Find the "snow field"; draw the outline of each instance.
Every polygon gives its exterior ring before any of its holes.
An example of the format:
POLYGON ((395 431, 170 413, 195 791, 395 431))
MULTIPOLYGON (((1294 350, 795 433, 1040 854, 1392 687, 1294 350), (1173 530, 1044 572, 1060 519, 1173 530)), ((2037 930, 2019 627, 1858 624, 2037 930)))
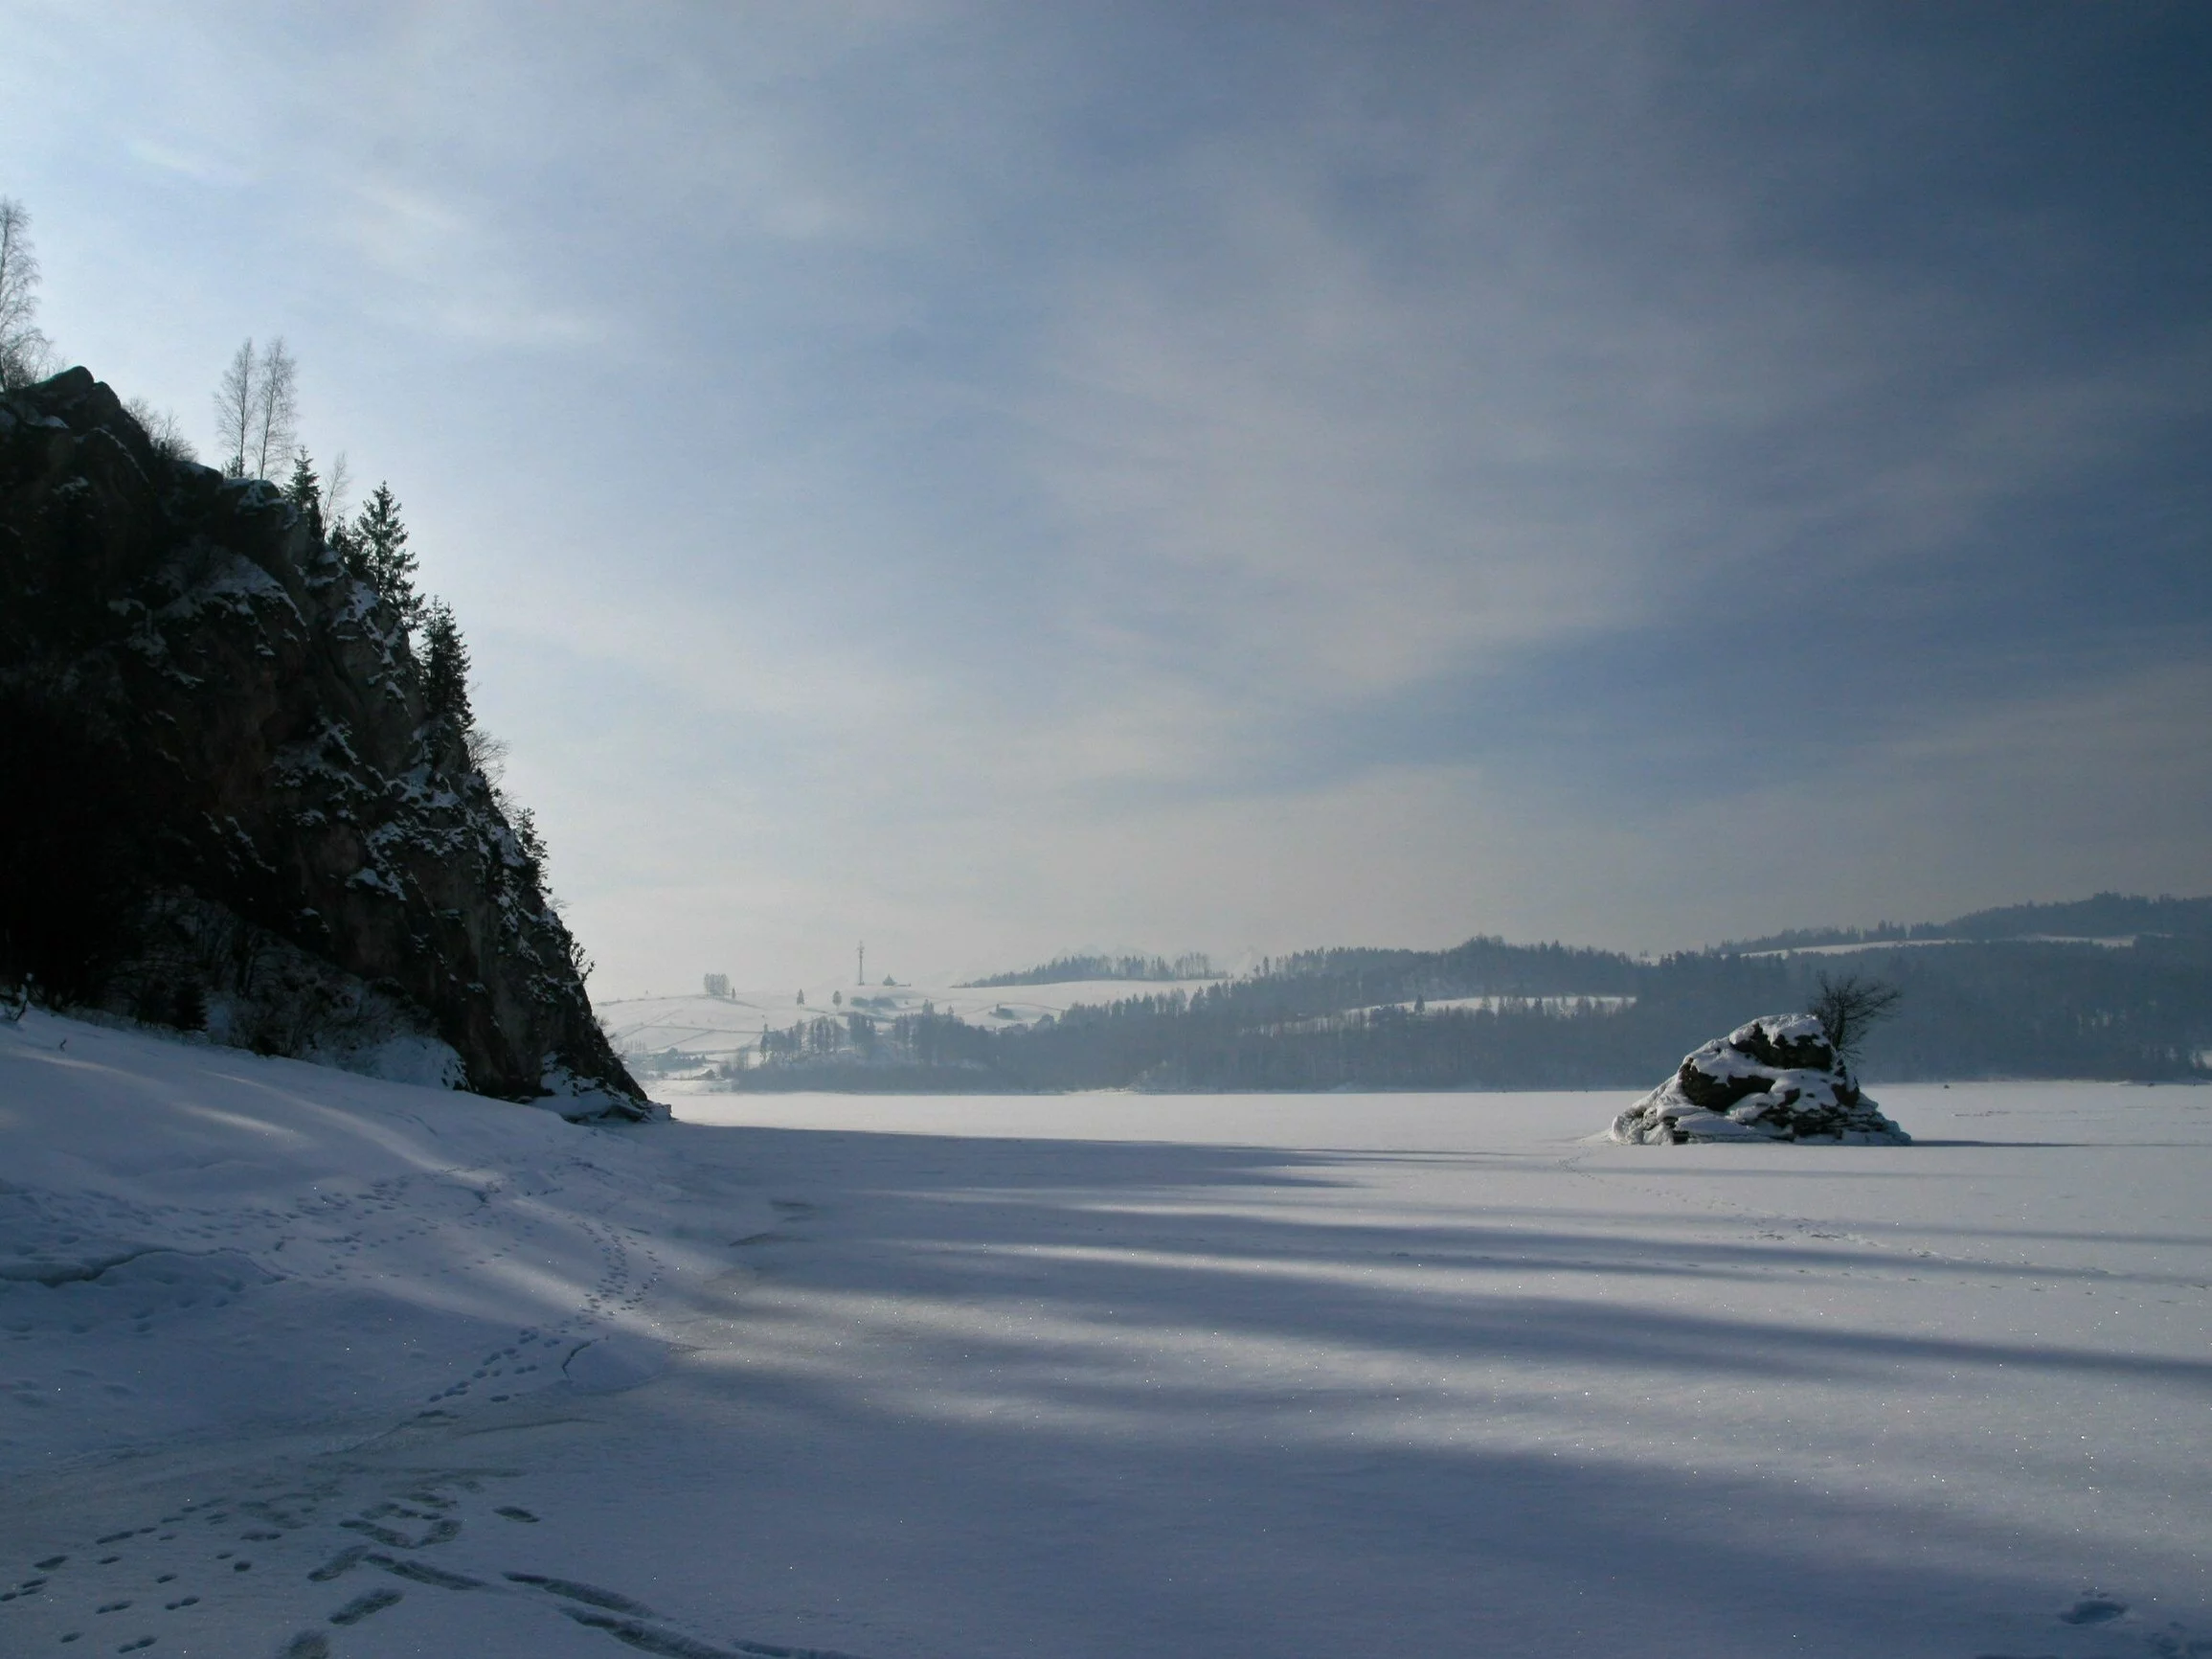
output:
POLYGON ((58 1020, 36 1012, 0 1031, 0 1354, 8 1390, 28 1412, 0 1420, 0 1468, 18 1469, 123 1443, 325 1420, 530 1391, 557 1380, 578 1349, 635 1325, 649 1283, 666 1268, 671 1245, 629 1224, 637 1164, 615 1132, 573 1130, 545 1110, 347 1076, 325 1068, 58 1020))
POLYGON ((2183 1655, 2212 1651, 2205 1491, 2212 1490, 2212 1235, 2203 1223, 2212 1091, 2048 1084, 1880 1089, 1915 1147, 1611 1147, 1594 1139, 1625 1102, 1615 1095, 955 1098, 670 1094, 678 1124, 600 1131, 538 1111, 33 1016, 0 1037, 0 1379, 34 1385, 0 1397, 0 1653, 389 1654, 959 1656, 1478 1654, 2183 1655))

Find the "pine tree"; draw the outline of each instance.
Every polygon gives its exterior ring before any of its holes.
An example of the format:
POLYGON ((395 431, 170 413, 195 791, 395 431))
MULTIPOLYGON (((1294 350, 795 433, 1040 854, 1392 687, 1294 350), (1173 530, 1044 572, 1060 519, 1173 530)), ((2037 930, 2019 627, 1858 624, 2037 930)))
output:
POLYGON ((451 608, 443 600, 431 600, 423 610, 422 633, 424 647, 422 679, 425 707, 432 718, 444 717, 464 733, 474 724, 468 691, 469 653, 451 608))
POLYGON ((525 885, 533 891, 542 889, 547 851, 530 808, 518 807, 509 813, 509 822, 523 863, 522 873, 525 885))
POLYGON ((304 445, 295 449, 292 470, 284 490, 286 498, 303 518, 306 520, 318 540, 322 538, 322 484, 314 469, 309 452, 304 445))
POLYGON ((349 563, 399 616, 404 625, 413 630, 421 622, 423 602, 414 586, 418 561, 407 546, 408 533, 399 515, 399 505, 386 483, 380 483, 355 521, 349 563))

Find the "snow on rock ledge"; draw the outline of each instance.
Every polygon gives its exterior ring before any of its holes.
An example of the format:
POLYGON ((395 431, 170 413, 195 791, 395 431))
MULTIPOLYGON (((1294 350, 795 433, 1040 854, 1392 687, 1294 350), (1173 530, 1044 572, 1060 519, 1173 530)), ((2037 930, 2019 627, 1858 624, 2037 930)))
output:
POLYGON ((648 1101, 642 1105, 607 1086, 602 1080, 580 1075, 567 1066, 557 1063, 548 1066, 541 1079, 539 1095, 526 1103, 555 1111, 570 1121, 589 1122, 604 1117, 623 1117, 650 1121, 669 1116, 666 1106, 648 1101))
POLYGON ((1795 1141, 1855 1145, 1908 1144, 1910 1137, 1863 1095, 1813 1015, 1799 1013, 1763 1016, 1686 1056, 1675 1076, 1614 1120, 1609 1139, 1627 1144, 1664 1145, 1687 1143, 1795 1141))

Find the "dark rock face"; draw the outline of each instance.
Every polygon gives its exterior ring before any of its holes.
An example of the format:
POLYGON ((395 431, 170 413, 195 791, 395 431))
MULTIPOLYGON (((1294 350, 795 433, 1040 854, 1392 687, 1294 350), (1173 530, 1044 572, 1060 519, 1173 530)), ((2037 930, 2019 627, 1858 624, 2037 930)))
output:
POLYGON ((62 999, 143 1019, 206 1029, 214 1039, 515 1099, 562 1097, 571 1116, 648 1109, 592 1017, 572 938, 544 897, 541 873, 449 720, 425 717, 419 672, 399 619, 325 546, 318 527, 265 482, 237 481, 160 456, 106 386, 78 369, 0 400, 0 976, 33 975, 62 999))
POLYGON ((1686 1056, 1676 1075, 1614 1120, 1609 1138, 1629 1144, 1798 1141, 1866 1145, 1908 1143, 1911 1138, 1863 1095, 1812 1014, 1782 1014, 1759 1018, 1686 1056))

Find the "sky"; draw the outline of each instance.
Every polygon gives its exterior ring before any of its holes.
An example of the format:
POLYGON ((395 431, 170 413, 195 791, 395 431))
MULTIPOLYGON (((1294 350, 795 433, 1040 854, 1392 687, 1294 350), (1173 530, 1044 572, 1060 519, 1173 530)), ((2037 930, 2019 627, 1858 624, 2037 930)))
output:
POLYGON ((174 6, 0 1, 0 191, 31 210, 48 335, 119 392, 172 410, 212 455, 211 391, 238 341, 281 335, 299 363, 304 441, 399 496, 428 588, 452 602, 472 647, 479 717, 511 746, 508 787, 535 809, 599 1000, 692 987, 709 970, 761 988, 869 974, 940 981, 1087 949, 1270 953, 1339 943, 1438 947, 1478 933, 1661 951, 1799 925, 1932 919, 2020 899, 2212 890, 2212 18, 2199 6, 960 4, 174 6))

